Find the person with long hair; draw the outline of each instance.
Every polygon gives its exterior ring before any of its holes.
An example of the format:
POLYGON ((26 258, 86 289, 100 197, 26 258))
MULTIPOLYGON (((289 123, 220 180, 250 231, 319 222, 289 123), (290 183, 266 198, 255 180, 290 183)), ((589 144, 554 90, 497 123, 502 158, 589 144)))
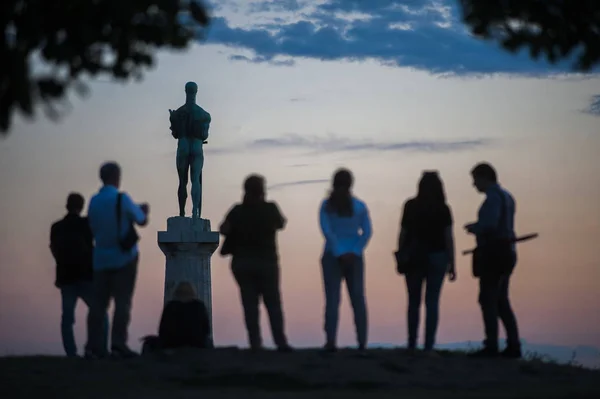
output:
POLYGON ((280 286, 280 271, 276 241, 276 233, 285 227, 286 221, 275 202, 266 201, 265 178, 255 174, 249 176, 244 183, 244 196, 241 204, 236 204, 229 212, 220 227, 220 231, 226 238, 221 249, 221 255, 232 255, 231 269, 235 279, 239 287, 250 348, 255 351, 263 348, 259 322, 259 302, 262 297, 268 313, 274 342, 279 352, 288 352, 292 350, 287 340, 284 330, 284 320, 281 301, 280 286))
POLYGON ((325 245, 321 260, 325 295, 325 316, 324 327, 326 336, 325 351, 331 352, 336 351, 337 330, 338 326, 341 289, 341 281, 345 280, 354 315, 354 320, 359 350, 365 350, 367 342, 367 311, 365 298, 364 263, 364 251, 372 235, 371 222, 368 209, 365 203, 352 195, 353 175, 348 169, 338 169, 334 175, 331 193, 322 203, 320 209, 320 227, 325 239, 325 245))
POLYGON ((401 221, 401 226, 398 243, 399 252, 410 248, 410 260, 408 269, 404 271, 408 295, 408 310, 407 314, 408 334, 408 350, 416 350, 420 309, 422 298, 422 291, 424 283, 426 287, 425 297, 426 315, 424 350, 431 354, 434 347, 439 317, 439 302, 441 290, 445 276, 449 276, 450 281, 456 281, 456 273, 454 253, 453 224, 451 209, 447 204, 442 180, 436 171, 425 171, 422 176, 418 185, 418 191, 416 197, 410 199, 405 202, 401 221))

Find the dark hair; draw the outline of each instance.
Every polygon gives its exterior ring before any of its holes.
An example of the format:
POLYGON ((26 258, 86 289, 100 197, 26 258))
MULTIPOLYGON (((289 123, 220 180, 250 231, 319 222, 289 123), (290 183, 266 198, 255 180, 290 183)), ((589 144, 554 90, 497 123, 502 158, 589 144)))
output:
POLYGON ((332 190, 326 204, 326 209, 328 213, 336 213, 340 216, 349 217, 353 215, 353 206, 351 190, 353 179, 352 173, 348 169, 342 168, 336 171, 333 178, 332 190))
POLYGON ((252 174, 245 179, 243 189, 244 187, 244 193, 243 204, 249 204, 261 202, 264 200, 265 190, 265 180, 263 176, 256 174, 252 174))
POLYGON ((99 173, 101 181, 105 184, 110 183, 119 178, 121 173, 120 166, 116 162, 107 162, 102 165, 99 173))
POLYGON ((418 185, 417 200, 423 204, 446 204, 446 198, 443 183, 437 171, 424 171, 418 185))
POLYGON ((471 174, 474 178, 482 178, 490 181, 496 184, 497 180, 497 175, 495 169, 488 163, 483 162, 478 164, 472 169, 471 174))
POLYGON ((70 212, 78 212, 82 211, 85 203, 84 197, 81 194, 77 193, 70 193, 67 198, 66 209, 70 212))

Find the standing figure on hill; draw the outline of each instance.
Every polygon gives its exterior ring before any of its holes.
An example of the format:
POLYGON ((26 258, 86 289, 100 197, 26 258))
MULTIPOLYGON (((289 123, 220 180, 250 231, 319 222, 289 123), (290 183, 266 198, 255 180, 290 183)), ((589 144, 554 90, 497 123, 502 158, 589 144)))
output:
POLYGON ((207 141, 211 117, 209 113, 196 104, 197 84, 193 82, 189 82, 185 85, 186 103, 175 111, 169 109, 172 135, 178 142, 176 163, 179 180, 178 197, 180 216, 185 216, 185 207, 187 196, 188 173, 191 180, 192 212, 192 218, 200 218, 201 212, 202 188, 202 172, 204 160, 203 151, 203 146, 207 141))
POLYGON ((466 232, 476 235, 477 247, 473 255, 473 275, 479 278, 480 291, 479 296, 479 303, 481 307, 485 329, 485 335, 484 348, 472 355, 476 357, 494 357, 499 355, 498 342, 498 317, 502 322, 506 330, 507 340, 507 347, 500 355, 511 358, 521 358, 521 349, 517 321, 509 300, 509 282, 517 261, 514 226, 515 206, 515 201, 510 193, 498 184, 496 172, 492 166, 486 163, 480 163, 473 168, 471 172, 473 183, 478 192, 485 193, 486 198, 479 210, 477 222, 465 225, 466 232))
POLYGON ((268 312, 273 340, 279 352, 288 352, 292 350, 288 343, 285 332, 280 290, 280 270, 276 239, 277 231, 285 227, 286 221, 275 202, 265 201, 265 179, 258 175, 251 175, 244 181, 244 196, 241 204, 236 204, 229 212, 220 227, 220 231, 226 238, 221 249, 221 255, 232 255, 231 269, 240 291, 249 343, 252 351, 262 350, 262 341, 260 329, 259 304, 261 297, 268 312))
POLYGON ((372 231, 368 208, 365 203, 352 195, 351 189, 353 182, 353 177, 350 171, 346 169, 338 169, 333 178, 333 188, 329 197, 322 202, 320 209, 320 226, 326 242, 321 260, 325 295, 325 321, 324 326, 326 337, 325 351, 334 352, 337 348, 337 334, 341 288, 341 281, 345 280, 354 314, 354 320, 359 350, 366 350, 367 340, 367 312, 364 289, 364 250, 371 237, 372 231))
POLYGON ((108 356, 108 349, 101 339, 100 329, 102 317, 107 311, 110 301, 114 297, 114 310, 111 341, 111 356, 119 358, 129 358, 138 355, 127 346, 133 294, 137 275, 139 256, 138 244, 139 238, 134 225, 144 226, 148 224, 149 204, 136 204, 127 193, 119 191, 121 180, 121 169, 116 162, 107 162, 100 169, 100 176, 103 186, 89 202, 88 217, 95 244, 93 255, 93 274, 94 297, 88 317, 88 340, 86 348, 86 358, 102 358, 108 356))
POLYGON ((453 224, 451 211, 446 202, 443 184, 437 172, 424 172, 419 183, 417 196, 405 202, 401 222, 401 228, 399 236, 397 257, 398 265, 398 272, 405 275, 408 294, 408 310, 407 314, 408 336, 408 349, 412 351, 416 350, 419 322, 420 309, 424 282, 426 287, 425 297, 426 313, 425 344, 423 349, 430 354, 434 347, 439 317, 439 302, 441 290, 445 276, 449 275, 450 281, 455 281, 456 277, 454 254, 453 224))
MULTIPOLYGON (((80 216, 86 202, 80 193, 72 193, 68 195, 66 207, 68 213, 65 217, 52 225, 50 235, 50 248, 56 263, 56 275, 55 286, 60 289, 62 305, 61 334, 64 349, 68 357, 77 357, 77 350, 73 328, 75 321, 75 311, 78 298, 82 300, 90 309, 93 297, 92 283, 93 271, 92 267, 93 245, 93 237, 87 218, 80 216)), ((107 340, 108 320, 106 313, 104 314, 103 341, 107 340)))

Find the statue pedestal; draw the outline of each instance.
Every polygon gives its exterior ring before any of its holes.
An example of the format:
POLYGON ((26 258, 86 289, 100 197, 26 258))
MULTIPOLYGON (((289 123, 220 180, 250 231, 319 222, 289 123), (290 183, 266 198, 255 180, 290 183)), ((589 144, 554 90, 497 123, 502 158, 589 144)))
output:
POLYGON ((199 299, 203 301, 207 309, 210 325, 210 344, 213 345, 212 318, 211 277, 211 257, 219 244, 219 233, 211 230, 210 220, 204 219, 194 219, 187 217, 169 217, 167 221, 167 231, 159 231, 157 239, 160 248, 166 257, 166 263, 164 297, 164 304, 171 300, 177 286, 180 282, 187 281, 195 288, 199 299))

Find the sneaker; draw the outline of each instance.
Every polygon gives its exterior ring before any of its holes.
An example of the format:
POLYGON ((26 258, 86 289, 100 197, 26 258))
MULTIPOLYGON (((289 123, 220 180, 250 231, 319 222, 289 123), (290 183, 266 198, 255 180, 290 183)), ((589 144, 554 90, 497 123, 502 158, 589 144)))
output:
POLYGON ((499 353, 497 349, 491 349, 487 347, 485 347, 480 350, 470 353, 467 356, 471 358, 495 358, 499 356, 499 353))
POLYGON ((331 343, 326 343, 323 348, 322 351, 326 353, 332 353, 337 352, 337 348, 335 344, 331 343))
POLYGON ((111 350, 111 357, 117 359, 128 359, 138 357, 139 355, 138 353, 125 346, 126 347, 112 347, 111 350))
POLYGON ((358 348, 357 349, 357 357, 364 358, 369 357, 366 346, 365 344, 359 344, 358 348))
POLYGON ((84 359, 91 360, 97 360, 104 359, 108 357, 108 354, 104 353, 98 353, 90 350, 86 350, 84 354, 84 359))
POLYGON ((441 356, 439 353, 432 349, 427 349, 423 351, 423 355, 426 357, 431 358, 440 358, 441 356))
POLYGON ((294 348, 292 347, 288 344, 284 345, 277 347, 277 351, 281 353, 289 353, 294 352, 294 348))
POLYGON ((506 347, 500 354, 500 356, 504 358, 515 359, 520 359, 522 356, 521 348, 519 347, 506 347))

